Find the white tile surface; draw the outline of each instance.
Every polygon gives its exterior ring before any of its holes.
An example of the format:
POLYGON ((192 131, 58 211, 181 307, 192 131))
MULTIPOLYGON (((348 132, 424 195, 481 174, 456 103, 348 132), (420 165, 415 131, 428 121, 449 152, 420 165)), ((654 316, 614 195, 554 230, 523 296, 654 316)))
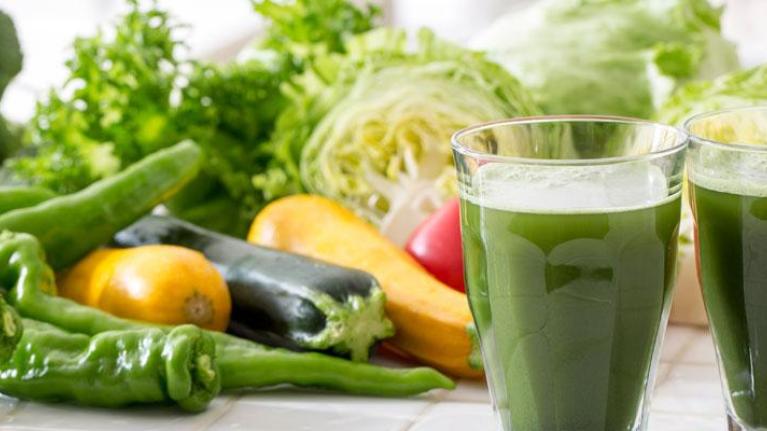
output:
POLYGON ((466 403, 443 402, 433 406, 411 427, 406 429, 409 431, 437 431, 460 430, 494 430, 496 426, 493 415, 493 410, 489 404, 466 403))
MULTIPOLYGON (((492 431, 496 429, 487 389, 482 381, 461 381, 455 391, 435 391, 424 396, 408 399, 398 399, 348 396, 315 391, 279 389, 250 393, 234 393, 219 397, 206 412, 196 415, 186 414, 172 408, 136 408, 120 410, 89 409, 63 405, 47 405, 23 402, 0 396, 0 431, 87 431, 91 430, 130 431, 150 430, 165 431, 243 430, 266 431, 445 431, 459 430, 492 431)), ((667 332, 650 415, 649 431, 712 431, 725 429, 723 404, 712 344, 707 331, 695 328, 671 326, 667 332)))
POLYGON ((64 404, 19 403, 18 407, 0 420, 0 430, 75 430, 79 431, 128 430, 148 430, 159 431, 182 430, 202 430, 224 413, 223 409, 235 400, 231 395, 218 397, 205 412, 196 415, 181 413, 176 409, 171 407, 143 408, 132 408, 115 410, 78 407, 64 404))
POLYGON ((726 423, 724 417, 711 418, 707 417, 700 417, 692 415, 675 414, 662 412, 654 412, 650 415, 648 430, 652 431, 656 430, 667 431, 721 431, 726 429, 726 423))
POLYGON ((709 333, 705 331, 705 335, 702 335, 695 338, 685 351, 679 358, 679 363, 691 364, 714 365, 716 364, 716 355, 713 341, 709 333))
POLYGON ((662 362, 657 365, 654 386, 656 388, 668 380, 669 374, 674 364, 666 362, 662 362))
POLYGON ((1 395, 0 396, 0 418, 5 418, 13 414, 19 407, 20 402, 15 399, 1 395))
POLYGON ((298 412, 309 413, 315 412, 337 416, 347 415, 351 411, 362 417, 398 419, 408 421, 417 418, 429 405, 434 404, 434 401, 425 396, 406 399, 341 395, 324 392, 309 392, 296 389, 263 393, 250 393, 241 395, 237 402, 238 405, 246 405, 252 408, 276 408, 291 409, 298 412))
POLYGON ((319 392, 303 392, 295 390, 275 391, 277 392, 243 394, 227 413, 213 424, 209 430, 250 430, 254 429, 266 431, 303 430, 319 431, 358 430, 383 431, 399 431, 407 428, 418 420, 419 416, 434 402, 427 397, 423 397, 406 400, 368 397, 359 397, 338 395, 319 392))
POLYGON ((701 332, 699 328, 684 326, 673 326, 665 333, 663 343, 663 349, 661 353, 661 362, 672 362, 678 358, 689 349, 690 345, 697 341, 701 332))
POLYGON ((453 402, 490 404, 490 397, 484 380, 466 380, 459 382, 458 386, 455 390, 447 392, 444 398, 444 401, 453 402))
POLYGON ((720 385, 718 373, 715 367, 706 365, 691 365, 677 364, 670 371, 664 382, 657 386, 653 398, 653 410, 671 413, 724 417, 724 412, 723 398, 720 391, 720 385))

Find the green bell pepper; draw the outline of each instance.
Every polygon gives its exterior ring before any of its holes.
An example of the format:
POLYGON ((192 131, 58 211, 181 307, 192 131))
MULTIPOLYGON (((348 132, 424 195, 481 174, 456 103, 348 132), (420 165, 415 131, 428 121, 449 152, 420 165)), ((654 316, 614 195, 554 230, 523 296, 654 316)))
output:
POLYGON ((117 407, 131 404, 172 402, 189 411, 202 411, 220 391, 220 375, 215 362, 215 344, 212 337, 193 325, 178 326, 168 332, 155 328, 103 332, 97 335, 71 334, 49 325, 28 320, 22 323, 15 311, 0 299, 1 328, 0 349, 0 392, 19 398, 40 401, 72 401, 85 405, 105 407, 117 407))

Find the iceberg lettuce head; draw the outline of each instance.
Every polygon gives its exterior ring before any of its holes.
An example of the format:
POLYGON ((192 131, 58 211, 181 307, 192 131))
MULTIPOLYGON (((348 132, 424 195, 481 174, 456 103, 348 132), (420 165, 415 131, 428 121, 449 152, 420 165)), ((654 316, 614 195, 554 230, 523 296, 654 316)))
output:
POLYGON ((709 79, 736 69, 738 62, 734 46, 720 35, 720 9, 712 7, 707 0, 544 0, 527 8, 502 17, 472 41, 472 46, 485 51, 517 77, 533 92, 537 101, 548 114, 609 114, 648 118, 680 83, 696 79, 709 79))

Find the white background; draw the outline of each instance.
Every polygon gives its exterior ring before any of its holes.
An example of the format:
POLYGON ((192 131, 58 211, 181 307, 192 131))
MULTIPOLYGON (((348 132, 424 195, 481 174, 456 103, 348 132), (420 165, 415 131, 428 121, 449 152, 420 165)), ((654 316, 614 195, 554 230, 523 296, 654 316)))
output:
MULTIPOLYGON (((6 92, 0 111, 10 119, 21 122, 31 115, 35 102, 50 86, 60 83, 66 76, 64 62, 69 54, 68 50, 75 36, 92 34, 98 26, 114 21, 116 15, 125 10, 124 0, 0 0, 0 9, 10 13, 16 23, 25 57, 23 70, 6 92)), ((191 24, 185 41, 190 45, 192 56, 222 60, 230 58, 253 37, 258 34, 261 24, 257 15, 253 13, 250 0, 158 0, 161 6, 168 9, 181 22, 191 24)), ((424 26, 432 27, 443 37, 457 41, 465 41, 503 12, 529 4, 533 0, 376 0, 385 8, 385 21, 389 24, 409 28, 424 26)), ((739 45, 743 64, 751 65, 767 62, 767 0, 726 0, 728 8, 724 18, 724 32, 739 45)))

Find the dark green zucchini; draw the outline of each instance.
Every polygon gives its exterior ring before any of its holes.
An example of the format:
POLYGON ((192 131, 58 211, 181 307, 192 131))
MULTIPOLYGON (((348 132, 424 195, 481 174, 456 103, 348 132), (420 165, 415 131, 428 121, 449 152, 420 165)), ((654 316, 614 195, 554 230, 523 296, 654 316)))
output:
POLYGON ((172 244, 200 251, 221 271, 229 287, 232 299, 232 315, 229 332, 269 345, 297 350, 312 350, 326 352, 360 361, 367 360, 372 347, 379 340, 393 335, 393 325, 384 315, 385 296, 376 279, 368 273, 334 265, 306 257, 254 245, 239 239, 220 234, 171 217, 147 216, 117 234, 114 239, 115 246, 127 247, 154 244, 172 244))

